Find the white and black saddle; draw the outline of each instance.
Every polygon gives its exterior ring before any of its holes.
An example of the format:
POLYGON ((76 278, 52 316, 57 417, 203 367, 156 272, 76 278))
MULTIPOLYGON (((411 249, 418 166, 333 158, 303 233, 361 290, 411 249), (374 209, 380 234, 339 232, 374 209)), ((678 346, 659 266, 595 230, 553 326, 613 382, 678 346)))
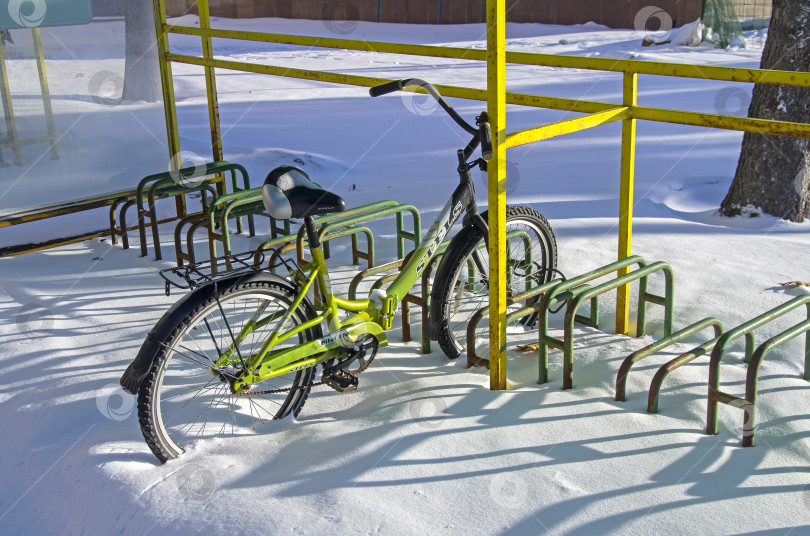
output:
POLYGON ((262 188, 262 195, 265 208, 270 215, 276 219, 304 218, 318 215, 344 211, 346 206, 344 200, 339 196, 322 188, 310 180, 307 174, 300 168, 293 166, 281 166, 274 169, 267 175, 262 188))

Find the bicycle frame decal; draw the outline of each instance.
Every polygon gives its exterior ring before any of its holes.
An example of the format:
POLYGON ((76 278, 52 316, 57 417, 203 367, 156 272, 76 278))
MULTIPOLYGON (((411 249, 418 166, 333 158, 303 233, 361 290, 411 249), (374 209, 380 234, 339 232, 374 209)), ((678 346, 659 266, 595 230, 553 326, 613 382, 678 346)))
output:
MULTIPOLYGON (((454 201, 451 199, 445 207, 437 220, 440 228, 435 234, 434 240, 418 263, 416 272, 417 276, 421 275, 427 263, 433 256, 436 250, 443 240, 464 209, 461 202, 458 200, 450 213, 450 204, 454 201)), ((427 237, 421 246, 429 239, 435 228, 431 227, 427 237)))
POLYGON ((412 258, 402 269, 400 274, 387 289, 387 295, 399 303, 404 295, 408 293, 422 273, 430 260, 435 254, 439 246, 457 221, 465 209, 470 207, 474 200, 473 186, 471 182, 462 182, 455 190, 451 197, 445 205, 414 253, 412 258))

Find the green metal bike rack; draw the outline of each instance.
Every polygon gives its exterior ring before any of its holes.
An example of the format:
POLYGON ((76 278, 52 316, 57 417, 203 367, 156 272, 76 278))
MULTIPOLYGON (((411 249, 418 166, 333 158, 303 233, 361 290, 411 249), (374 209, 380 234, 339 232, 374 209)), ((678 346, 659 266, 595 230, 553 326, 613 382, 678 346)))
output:
MULTIPOLYGON (((325 222, 318 230, 319 236, 323 238, 339 229, 353 226, 359 223, 380 219, 392 215, 396 215, 397 255, 401 260, 405 255, 405 239, 411 240, 414 244, 414 249, 421 240, 421 220, 419 212, 413 205, 403 204, 397 204, 393 206, 382 207, 346 217, 331 218, 331 221, 325 222), (410 212, 412 216, 414 232, 404 230, 404 219, 402 215, 406 212, 410 212)), ((351 233, 352 239, 352 246, 353 264, 359 264, 359 259, 366 259, 370 267, 374 265, 375 250, 373 236, 369 233, 368 248, 366 252, 361 252, 358 246, 356 233, 351 233)), ((298 230, 298 238, 296 242, 298 246, 297 254, 299 262, 303 262, 304 258, 303 246, 304 242, 304 226, 298 230)), ((346 212, 328 215, 346 215, 346 212)), ((316 218, 316 224, 321 223, 316 218)))
MULTIPOLYGON (((550 337, 548 333, 548 312, 550 307, 564 302, 591 287, 582 286, 587 282, 635 264, 642 268, 648 264, 641 256, 630 256, 560 283, 544 293, 538 306, 538 340, 539 344, 538 359, 538 384, 545 384, 548 380, 548 346, 559 349, 564 349, 564 341, 550 337)), ((598 302, 592 302, 590 318, 577 321, 591 327, 598 328, 598 302)))
MULTIPOLYGON (((162 255, 159 239, 158 224, 175 219, 182 219, 186 216, 184 196, 189 193, 206 191, 213 194, 212 185, 217 185, 217 193, 222 193, 221 188, 225 182, 225 174, 229 172, 233 192, 250 189, 248 174, 244 167, 238 164, 221 161, 150 175, 140 180, 133 196, 120 196, 110 207, 110 219, 111 239, 114 245, 117 237, 121 235, 124 248, 128 248, 127 230, 125 213, 133 204, 137 208, 142 257, 147 255, 146 226, 151 226, 155 250, 156 260, 162 260, 162 255), (175 218, 159 221, 155 209, 155 199, 175 197, 177 201, 177 214, 175 218), (115 212, 119 205, 121 226, 116 224, 115 212), (242 184, 240 188, 237 173, 242 177, 242 184)), ((238 232, 242 232, 242 221, 238 220, 238 232)), ((204 196, 202 205, 211 205, 204 196)))
POLYGON ((626 383, 631 367, 636 363, 649 356, 653 355, 678 342, 711 327, 714 329, 714 338, 679 356, 660 367, 654 376, 650 386, 647 413, 658 413, 658 399, 662 383, 669 374, 678 368, 709 352, 719 339, 723 331, 722 323, 714 317, 708 317, 692 324, 633 353, 624 360, 617 375, 615 401, 625 401, 626 383))
MULTIPOLYGON (((258 264, 264 250, 271 248, 283 248, 285 253, 297 248, 296 241, 301 240, 303 245, 306 241, 303 232, 297 232, 273 237, 262 242, 257 248, 256 260, 258 264), (292 248, 287 247, 292 244, 292 248)), ((381 208, 399 205, 394 201, 382 201, 356 207, 340 213, 335 213, 314 217, 315 226, 322 225, 334 221, 342 216, 355 216, 381 208)), ((271 233, 278 232, 281 228, 272 222, 285 222, 283 228, 290 229, 290 220, 275 220, 271 217, 271 233), (274 224, 276 231, 272 230, 274 224)), ((368 237, 373 240, 372 232, 364 227, 352 232, 346 232, 340 236, 362 233, 368 237)), ((360 251, 356 247, 357 242, 353 242, 353 259, 364 257, 365 253, 360 251)), ((335 234, 331 234, 323 245, 325 252, 328 248, 328 241, 339 237, 335 234)), ((325 237, 321 236, 322 243, 325 237)))
POLYGON ((404 296, 401 303, 402 311, 402 335, 404 343, 411 341, 410 316, 409 306, 412 305, 421 307, 421 352, 423 355, 431 352, 431 345, 426 333, 427 324, 429 319, 430 295, 430 287, 431 275, 445 253, 451 239, 446 239, 439 245, 433 258, 429 261, 421 275, 421 287, 419 296, 409 293, 404 296))
POLYGON ((772 350, 805 333, 804 379, 810 381, 810 295, 802 295, 762 314, 722 335, 715 345, 711 356, 708 385, 707 434, 713 435, 717 433, 718 423, 718 404, 722 403, 744 410, 742 447, 754 446, 755 414, 759 368, 764 357, 772 350), (738 397, 719 390, 719 376, 721 360, 725 351, 732 342, 745 335, 745 361, 747 365, 745 398, 738 397), (754 330, 789 312, 802 306, 806 307, 806 319, 766 341, 754 350, 755 342, 754 330))
MULTIPOLYGON (((631 256, 567 280, 554 279, 507 299, 507 307, 522 302, 537 301, 507 314, 507 323, 513 322, 537 312, 539 321, 538 332, 538 364, 539 368, 538 383, 542 384, 548 382, 548 347, 564 350, 564 370, 563 389, 570 389, 573 384, 573 323, 577 323, 596 328, 599 323, 599 295, 639 279, 639 299, 637 323, 637 337, 645 333, 647 302, 665 306, 664 330, 667 337, 671 334, 673 321, 673 278, 671 269, 668 264, 661 262, 649 264, 641 256, 631 256), (564 335, 562 340, 551 337, 548 333, 548 315, 550 307, 567 302, 564 335), (665 277, 665 296, 658 296, 647 292, 648 275, 663 270, 665 277), (637 269, 625 275, 596 286, 588 282, 636 264, 637 269), (588 316, 577 314, 578 309, 589 300, 590 310, 588 316)), ((489 310, 488 306, 480 309, 471 317, 467 330, 467 366, 479 365, 488 366, 490 361, 475 354, 475 333, 478 325, 489 310)))
MULTIPOLYGON (((260 244, 258 248, 260 250, 278 246, 287 242, 295 242, 299 234, 303 238, 303 226, 299 228, 296 233, 292 233, 291 228, 291 221, 293 220, 277 220, 271 217, 270 221, 271 231, 271 238, 260 244), (280 238, 290 238, 282 242, 276 240, 280 238), (283 222, 280 227, 278 224, 279 221, 283 222)), ((374 210, 382 208, 398 206, 398 202, 390 200, 386 200, 363 205, 341 212, 317 216, 314 219, 316 225, 319 226, 341 219, 347 219, 374 210)), ((324 254, 325 258, 329 259, 329 251, 328 242, 324 246, 324 254)), ((355 258, 356 248, 353 251, 353 258, 355 258)), ((357 243, 353 242, 353 248, 357 243)))
MULTIPOLYGON (((249 236, 255 236, 254 215, 261 213, 264 209, 260 187, 239 191, 224 195, 216 199, 200 213, 182 218, 175 229, 175 246, 177 262, 182 266, 184 261, 195 263, 193 240, 194 232, 200 227, 205 227, 208 231, 209 255, 212 259, 218 257, 216 243, 218 241, 222 242, 225 256, 231 254, 230 240, 229 219, 236 219, 238 233, 243 229, 241 220, 247 216, 249 236), (190 224, 186 237, 187 251, 182 251, 182 231, 185 224, 190 224)), ((230 262, 226 262, 226 267, 230 270, 230 262)))
MULTIPOLYGON (((366 236, 369 251, 373 251, 373 246, 374 240, 372 231, 368 227, 357 225, 339 229, 335 229, 328 233, 321 235, 319 240, 323 246, 327 244, 332 240, 347 236, 352 236, 352 251, 353 263, 359 264, 359 260, 364 258, 368 263, 369 267, 373 266, 373 255, 360 251, 356 236, 362 234, 366 236)), ((292 251, 296 251, 296 259, 298 264, 302 265, 308 262, 304 255, 304 247, 308 245, 307 238, 300 233, 294 236, 294 240, 281 246, 269 259, 269 266, 272 272, 277 261, 283 255, 292 251)))
MULTIPOLYGON (((466 339, 467 343, 467 368, 477 365, 489 367, 489 359, 479 356, 475 351, 475 333, 480 322, 489 313, 489 306, 485 306, 472 315, 468 324, 466 339)), ((555 279, 507 299, 507 307, 521 302, 528 301, 545 293, 562 283, 563 279, 555 279)), ((507 314, 506 323, 510 323, 540 311, 540 299, 533 304, 507 314)), ((598 301, 592 308, 590 319, 584 319, 590 325, 589 320, 593 320, 598 314, 598 301)), ((578 317, 578 321, 583 319, 578 317)))
POLYGON ((664 327, 665 337, 671 336, 674 312, 673 301, 674 286, 672 270, 667 263, 659 261, 645 266, 615 279, 586 290, 573 297, 569 302, 566 310, 563 347, 564 355, 564 368, 563 389, 569 389, 573 387, 573 342, 574 320, 577 310, 583 302, 637 280, 639 281, 639 297, 637 319, 637 337, 644 335, 646 324, 646 306, 648 302, 664 306, 664 327), (659 296, 647 292, 648 275, 659 271, 663 272, 665 277, 665 296, 659 296))
POLYGON ((291 228, 291 224, 290 219, 278 220, 269 215, 270 223, 271 238, 274 238, 287 235, 292 234, 291 228))
POLYGON ((388 272, 392 270, 399 269, 404 263, 404 259, 397 259, 397 260, 377 266, 371 266, 355 275, 350 283, 348 291, 348 299, 353 301, 358 300, 357 293, 359 285, 363 280, 373 276, 388 272))
MULTIPOLYGON (((403 341, 407 342, 411 340, 410 335, 410 328, 409 305, 416 305, 422 308, 422 354, 430 353, 430 343, 425 334, 425 328, 429 314, 430 288, 430 276, 433 269, 438 263, 450 242, 449 238, 440 244, 435 255, 427 265, 422 275, 421 296, 417 296, 409 293, 402 299, 403 321, 403 341)), ((530 238, 526 232, 521 230, 512 230, 506 235, 507 240, 518 238, 523 239, 525 256, 520 262, 509 258, 506 264, 513 265, 519 262, 530 265, 532 261, 530 247, 530 238)), ((379 271, 367 271, 367 274, 362 273, 355 277, 350 288, 350 292, 355 291, 360 280, 368 276, 382 273, 379 271)), ((389 263, 389 270, 399 266, 403 263, 395 261, 395 263, 389 263)), ((472 356, 479 360, 474 364, 488 364, 488 360, 472 356)), ((473 279, 472 273, 475 269, 468 259, 468 268, 471 273, 470 279, 473 279)), ((387 276, 377 283, 382 284, 394 278, 387 276)), ((540 292, 534 292, 526 296, 526 300, 541 293, 540 292)), ((468 366, 470 366, 470 354, 468 350, 468 366)), ((527 283, 527 288, 531 289, 530 279, 527 283)), ((488 312, 488 306, 483 309, 488 312)), ((481 249, 486 249, 482 244, 481 249)))
POLYGON ((247 216, 249 236, 255 236, 255 228, 253 216, 264 211, 261 188, 256 188, 224 195, 215 200, 207 211, 209 237, 215 257, 217 256, 216 245, 217 240, 223 242, 224 256, 231 253, 228 219, 235 218, 237 222, 237 233, 242 233, 241 219, 247 216), (216 232, 217 227, 221 232, 216 232))

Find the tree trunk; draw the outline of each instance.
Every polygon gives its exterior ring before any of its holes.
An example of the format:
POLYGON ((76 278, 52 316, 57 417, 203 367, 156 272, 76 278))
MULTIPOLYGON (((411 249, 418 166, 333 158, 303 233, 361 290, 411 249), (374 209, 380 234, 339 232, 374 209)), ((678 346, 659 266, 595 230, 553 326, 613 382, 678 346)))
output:
POLYGON ((126 52, 123 99, 130 100, 156 102, 160 100, 162 96, 157 50, 153 7, 152 0, 128 0, 125 4, 125 28, 126 52))
MULTIPOLYGON (((769 214, 796 222, 804 221, 810 211, 810 139, 757 134, 745 132, 735 177, 719 211, 726 216, 740 215, 747 206, 756 207, 769 214)), ((794 71, 810 71, 810 0, 774 0, 771 22, 761 61, 761 68, 794 71)), ((806 123, 810 123, 810 88, 761 84, 755 84, 748 117, 806 123)))

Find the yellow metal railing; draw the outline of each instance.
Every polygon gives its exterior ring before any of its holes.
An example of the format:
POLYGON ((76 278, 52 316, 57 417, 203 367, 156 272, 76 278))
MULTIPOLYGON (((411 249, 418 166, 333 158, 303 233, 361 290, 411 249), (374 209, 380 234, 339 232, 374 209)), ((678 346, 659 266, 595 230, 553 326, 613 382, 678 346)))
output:
MULTIPOLYGON (((180 152, 171 65, 177 63, 202 66, 205 71, 213 156, 215 160, 222 160, 222 151, 214 69, 224 69, 342 84, 371 87, 391 80, 379 78, 214 58, 212 39, 218 38, 476 61, 487 62, 487 89, 436 85, 443 96, 486 101, 493 135, 493 158, 489 165, 490 275, 490 310, 499 312, 490 316, 490 369, 492 389, 506 389, 505 334, 506 306, 505 268, 505 157, 506 149, 622 120, 618 259, 631 256, 635 137, 636 119, 696 126, 810 138, 810 124, 767 120, 637 106, 638 74, 739 82, 777 84, 810 87, 810 73, 609 59, 513 52, 505 51, 505 0, 487 0, 487 50, 289 35, 211 28, 208 12, 208 0, 199 0, 200 26, 196 27, 169 25, 166 20, 164 0, 154 0, 158 50, 160 59, 169 148, 176 165, 180 152), (612 103, 505 92, 505 67, 506 63, 623 73, 622 103, 612 103), (520 105, 585 113, 586 115, 512 133, 506 131, 505 104, 520 105), (202 44, 202 57, 171 53, 169 34, 200 36, 202 44)), ((618 289, 616 330, 627 334, 629 323, 629 288, 625 286, 618 289)))

